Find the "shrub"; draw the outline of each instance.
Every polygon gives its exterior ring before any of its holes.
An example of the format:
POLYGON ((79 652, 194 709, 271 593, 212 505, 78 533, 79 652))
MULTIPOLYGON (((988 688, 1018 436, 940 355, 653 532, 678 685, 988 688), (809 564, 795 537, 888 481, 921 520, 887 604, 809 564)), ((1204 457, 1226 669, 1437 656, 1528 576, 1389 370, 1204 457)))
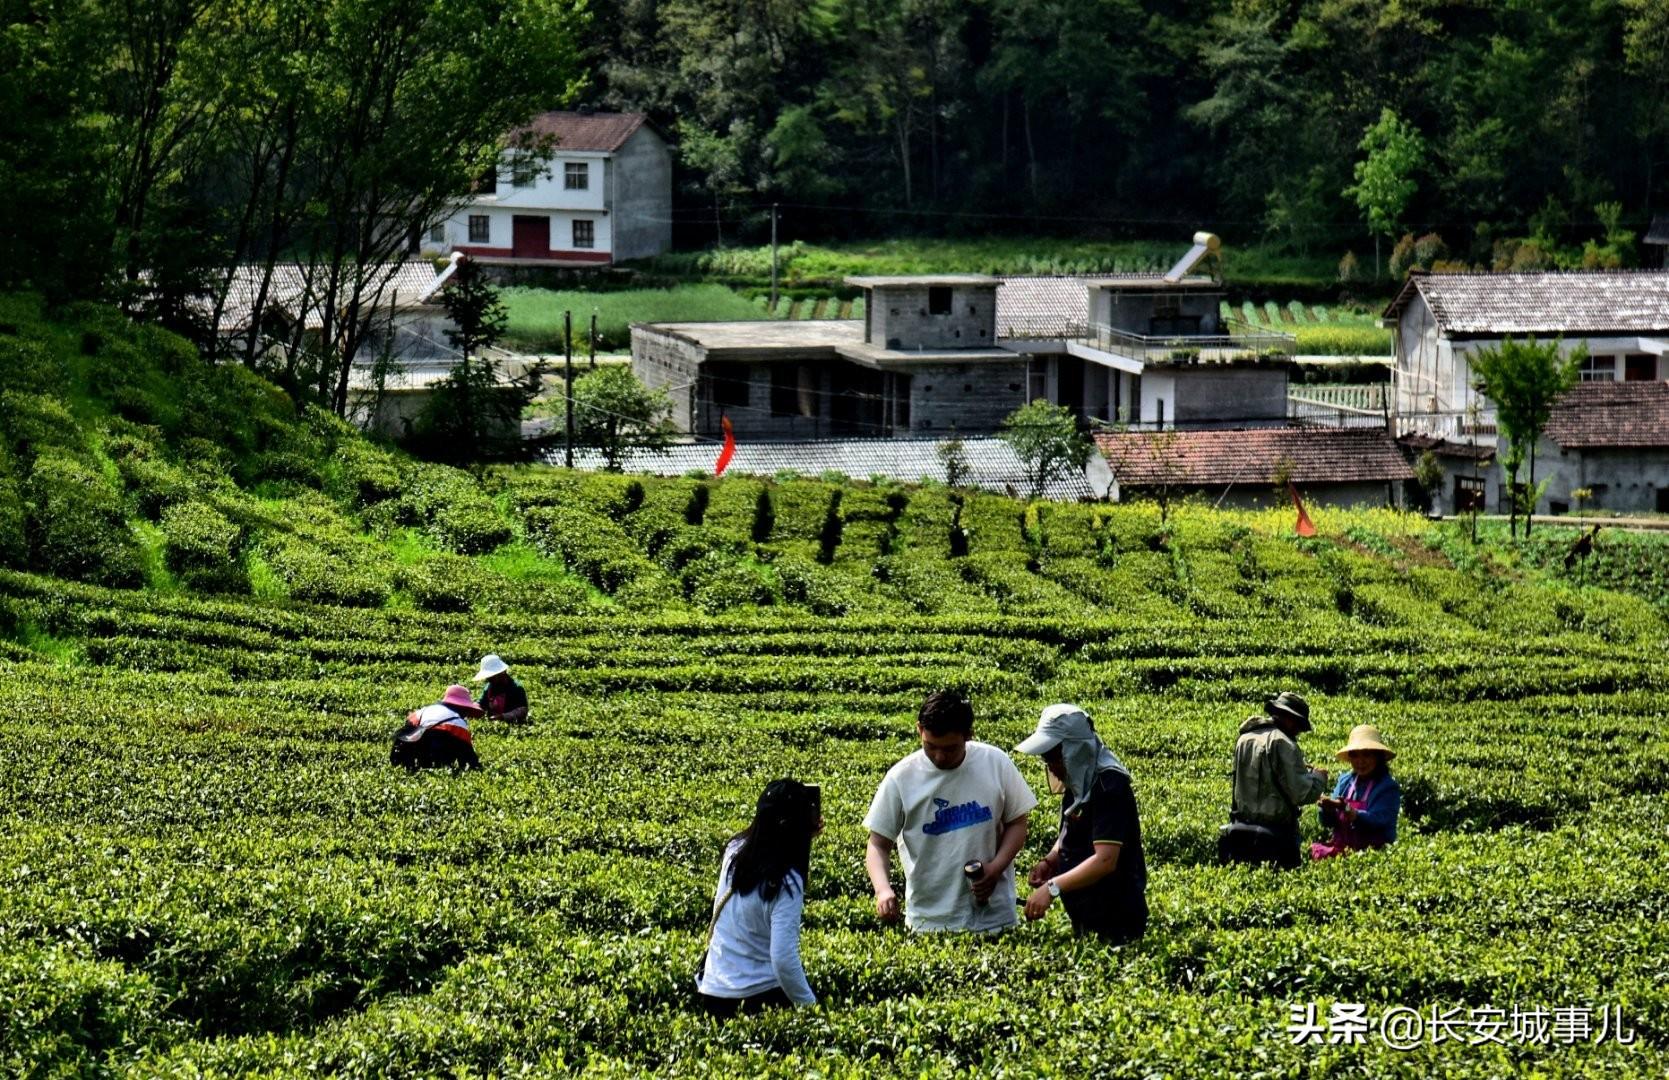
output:
POLYGON ((447 466, 430 464, 416 464, 406 472, 397 515, 400 523, 420 527, 442 548, 460 554, 476 554, 488 552, 509 540, 513 532, 496 505, 483 493, 469 474, 447 466))
POLYGON ((409 592, 416 606, 423 610, 435 612, 465 612, 479 605, 486 606, 499 580, 479 568, 469 558, 453 555, 444 555, 418 564, 402 567, 395 575, 395 585, 409 592))
POLYGON ((370 607, 382 605, 390 590, 388 576, 374 561, 374 553, 367 551, 359 558, 350 557, 342 549, 330 550, 297 536, 284 533, 269 533, 260 540, 257 549, 267 565, 283 583, 288 596, 299 601, 347 607, 370 607))
POLYGON ((100 472, 59 450, 48 450, 36 458, 29 480, 29 534, 32 540, 31 565, 52 575, 117 587, 138 587, 144 580, 138 546, 123 516, 120 494, 100 472))
POLYGON ((226 592, 247 592, 248 578, 240 562, 243 537, 242 528, 208 505, 194 500, 172 504, 162 511, 160 525, 166 543, 165 554, 166 564, 187 587, 201 591, 226 592))
POLYGON ((78 422, 61 401, 52 396, 8 390, 0 394, 0 427, 10 439, 10 447, 24 467, 30 465, 39 453, 51 447, 78 452, 85 449, 85 440, 78 422))
POLYGON ((345 440, 336 450, 329 491, 338 498, 351 505, 367 507, 399 496, 403 487, 399 460, 392 454, 360 439, 345 440))
POLYGON ((0 566, 19 568, 26 565, 28 558, 28 539, 26 529, 26 509, 16 480, 5 468, 0 468, 0 566))

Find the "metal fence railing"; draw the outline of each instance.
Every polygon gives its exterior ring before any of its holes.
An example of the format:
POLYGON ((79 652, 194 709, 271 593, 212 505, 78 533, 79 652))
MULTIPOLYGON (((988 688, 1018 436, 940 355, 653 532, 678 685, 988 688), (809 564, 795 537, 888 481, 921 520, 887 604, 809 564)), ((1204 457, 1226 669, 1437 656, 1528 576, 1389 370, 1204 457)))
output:
POLYGON ((1149 364, 1163 362, 1191 362, 1212 363, 1289 357, 1295 353, 1296 341, 1294 335, 1266 332, 1217 335, 1175 335, 1159 336, 1141 335, 1102 324, 1090 324, 1079 341, 1093 348, 1149 364))

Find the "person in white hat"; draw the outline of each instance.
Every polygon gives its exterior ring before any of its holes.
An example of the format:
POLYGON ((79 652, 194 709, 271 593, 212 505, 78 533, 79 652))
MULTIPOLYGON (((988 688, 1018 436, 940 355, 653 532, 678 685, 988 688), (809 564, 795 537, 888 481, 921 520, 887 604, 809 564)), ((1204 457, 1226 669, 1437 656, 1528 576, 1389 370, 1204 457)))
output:
POLYGON ((1388 764, 1396 754, 1383 740, 1377 726, 1359 725, 1352 729, 1347 744, 1334 755, 1351 766, 1350 771, 1341 776, 1332 795, 1320 798, 1320 815, 1323 826, 1332 826, 1335 832, 1329 841, 1311 844, 1311 859, 1321 859, 1352 850, 1381 847, 1395 841, 1401 800, 1399 783, 1391 776, 1388 764))
POLYGON ((508 665, 496 654, 487 654, 481 661, 474 681, 485 684, 478 703, 486 718, 502 720, 509 723, 524 723, 528 720, 529 710, 528 697, 524 688, 508 674, 508 665))
POLYGON ((1034 890, 1024 905, 1027 920, 1042 919, 1055 899, 1061 899, 1077 934, 1094 934, 1114 944, 1133 940, 1145 933, 1148 911, 1145 895, 1146 875, 1138 809, 1129 772, 1096 733, 1088 715, 1077 705, 1061 703, 1044 708, 1036 731, 1016 747, 1017 752, 1041 757, 1048 772, 1051 790, 1064 794, 1059 835, 1049 853, 1031 869, 1028 880, 1034 890))

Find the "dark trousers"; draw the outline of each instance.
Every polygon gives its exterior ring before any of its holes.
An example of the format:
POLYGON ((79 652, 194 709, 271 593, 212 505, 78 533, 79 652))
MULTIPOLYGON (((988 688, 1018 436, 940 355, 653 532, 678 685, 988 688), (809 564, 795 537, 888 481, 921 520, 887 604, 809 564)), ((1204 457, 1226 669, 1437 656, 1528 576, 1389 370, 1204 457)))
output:
POLYGON ((1093 936, 1105 944, 1116 945, 1128 943, 1140 939, 1145 933, 1148 917, 1148 910, 1144 902, 1140 907, 1117 911, 1097 911, 1080 916, 1069 907, 1068 914, 1072 922, 1074 934, 1078 936, 1093 936))
POLYGON ((1273 866, 1285 869, 1295 869, 1303 865, 1297 823, 1277 825, 1259 823, 1268 833, 1237 832, 1230 840, 1220 844, 1219 854, 1221 861, 1273 866))
POLYGON ((756 1014, 767 1008, 790 1007, 792 1003, 780 986, 762 993, 743 998, 723 998, 701 993, 697 995, 702 1008, 712 1016, 722 1019, 729 1019, 739 1014, 746 1015, 756 1014))

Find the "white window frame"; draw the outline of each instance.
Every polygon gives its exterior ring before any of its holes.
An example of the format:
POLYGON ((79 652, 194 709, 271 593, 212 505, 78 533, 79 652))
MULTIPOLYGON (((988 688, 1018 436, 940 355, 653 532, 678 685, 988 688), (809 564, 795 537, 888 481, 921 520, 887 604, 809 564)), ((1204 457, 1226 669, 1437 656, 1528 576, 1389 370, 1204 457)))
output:
POLYGON ((586 249, 594 249, 596 245, 596 233, 594 219, 576 219, 571 222, 571 233, 572 247, 577 250, 586 249), (583 242, 580 235, 582 225, 585 229, 586 236, 583 242))
POLYGON ((1617 357, 1610 354, 1591 354, 1584 359, 1579 369, 1579 382, 1614 382, 1618 380, 1617 357))
POLYGON ((573 162, 564 162, 564 190, 575 191, 589 191, 589 162, 573 162))

